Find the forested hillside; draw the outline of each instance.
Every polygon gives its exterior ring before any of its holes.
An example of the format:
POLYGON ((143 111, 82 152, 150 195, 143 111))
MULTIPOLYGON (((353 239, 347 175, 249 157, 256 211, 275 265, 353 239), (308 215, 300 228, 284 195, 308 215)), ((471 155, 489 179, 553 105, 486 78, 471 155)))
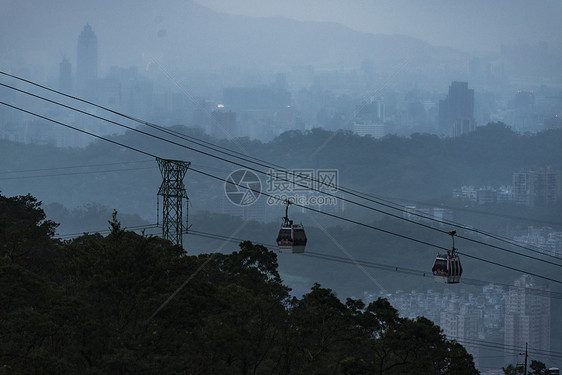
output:
POLYGON ((447 340, 438 327, 424 317, 413 320, 399 317, 396 310, 383 298, 366 305, 358 299, 339 300, 331 291, 316 284, 301 298, 290 297, 288 288, 280 281, 276 254, 250 242, 240 242, 240 250, 228 255, 215 253, 188 256, 182 250, 159 238, 143 236, 123 230, 115 215, 109 223, 112 232, 106 237, 96 234, 82 236, 63 243, 52 238, 56 224, 48 220, 35 198, 28 196, 0 197, 0 296, 3 307, 0 312, 2 339, 0 343, 0 372, 5 373, 32 374, 127 374, 135 373, 238 374, 397 374, 412 373, 477 374, 472 359, 461 345, 447 340))
MULTIPOLYGON (((480 127, 475 132, 456 138, 439 138, 433 135, 414 134, 409 139, 390 135, 378 140, 342 132, 332 132, 316 129, 302 133, 298 131, 286 132, 267 144, 240 138, 234 142, 209 138, 198 130, 179 127, 173 129, 246 155, 288 168, 315 168, 338 169, 340 185, 380 196, 391 197, 416 201, 450 196, 452 190, 462 185, 495 186, 511 184, 512 174, 522 168, 551 166, 554 170, 562 170, 562 130, 552 130, 530 135, 517 134, 500 122, 480 127)), ((46 145, 24 145, 0 140, 0 190, 9 194, 24 194, 30 192, 46 203, 59 202, 69 209, 96 203, 130 214, 137 214, 146 219, 155 214, 155 197, 161 178, 155 162, 146 156, 99 140, 84 149, 61 149, 46 145)), ((188 147, 182 147, 137 134, 127 133, 111 139, 166 158, 190 161, 193 167, 224 179, 234 170, 254 165, 217 152, 185 140, 164 136, 188 147), (219 156, 243 165, 232 164, 212 156, 219 156)), ((185 179, 193 210, 220 211, 224 187, 220 182, 190 171, 185 179)), ((262 186, 266 185, 266 177, 262 175, 262 186)))

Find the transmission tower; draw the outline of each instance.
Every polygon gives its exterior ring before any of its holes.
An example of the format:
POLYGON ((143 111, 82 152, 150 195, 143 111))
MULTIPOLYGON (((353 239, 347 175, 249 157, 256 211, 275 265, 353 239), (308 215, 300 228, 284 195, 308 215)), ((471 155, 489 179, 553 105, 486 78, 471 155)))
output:
POLYGON ((183 243, 182 238, 188 227, 187 222, 188 198, 183 179, 191 163, 189 162, 156 158, 163 180, 157 195, 162 197, 163 202, 162 231, 162 237, 171 241, 175 244, 183 247, 183 243), (183 220, 183 209, 185 199, 185 226, 183 220))

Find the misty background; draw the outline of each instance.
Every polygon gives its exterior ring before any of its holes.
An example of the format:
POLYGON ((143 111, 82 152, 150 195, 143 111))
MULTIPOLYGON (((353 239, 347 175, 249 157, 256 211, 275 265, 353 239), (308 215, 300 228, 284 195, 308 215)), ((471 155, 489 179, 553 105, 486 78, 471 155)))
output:
MULTIPOLYGON (((399 216, 409 217, 406 208, 504 236, 551 256, 562 257, 560 174, 562 167, 562 69, 562 3, 558 1, 337 1, 333 0, 266 2, 210 0, 204 1, 30 1, 0 0, 0 70, 213 144, 292 169, 337 169, 340 184, 402 205, 399 216), (553 174, 559 180, 554 200, 515 201, 515 177, 528 172, 553 174), (471 109, 466 128, 443 127, 444 109, 460 92, 471 109), (80 62, 80 47, 95 54, 80 62)), ((3 106, 0 110, 0 192, 7 196, 31 193, 41 201, 49 218, 61 224, 56 232, 64 239, 86 232, 105 231, 114 208, 125 228, 158 223, 156 194, 162 180, 154 159, 3 106)), ((475 338, 504 344, 503 307, 508 288, 521 274, 463 258, 466 277, 498 283, 500 290, 467 284, 451 290, 424 278, 392 272, 372 271, 380 286, 354 266, 280 254, 279 263, 284 282, 301 296, 316 282, 335 290, 340 297, 372 298, 391 294, 405 316, 427 315, 439 324, 442 312, 452 303, 465 304, 482 316, 475 338), (433 298, 442 304, 437 310, 419 306, 433 298)), ((267 204, 265 196, 248 208, 234 207, 227 199, 222 182, 188 171, 185 181, 189 198, 189 222, 192 230, 229 236, 242 226, 236 237, 273 244, 285 208, 267 204)), ((344 256, 327 232, 356 258, 415 269, 430 270, 437 250, 377 233, 316 213, 295 209, 290 215, 305 225, 309 239, 308 251, 344 256)), ((2 101, 155 154, 159 157, 190 161, 192 166, 224 179, 239 166, 159 141, 86 115, 64 109, 4 86, 0 88, 2 101)), ((319 209, 448 247, 450 239, 340 200, 335 205, 319 209)), ((560 269, 505 254, 477 244, 460 241, 462 251, 556 279, 560 269)), ((89 113, 156 135, 150 128, 3 75, 1 83, 75 106, 89 113)), ((183 239, 188 254, 237 249, 237 245, 189 234, 183 239)), ((553 297, 549 319, 550 350, 562 352, 562 303, 553 297)), ((479 369, 498 369, 508 360, 494 351, 478 353, 479 369)), ((558 285, 540 280, 536 285, 556 293, 562 291, 558 285)), ((267 177, 261 176, 262 189, 267 187, 267 177)), ((153 227, 144 233, 159 235, 153 227)), ((339 198, 354 198, 337 191, 339 198)), ((550 363, 561 364, 555 356, 550 363)))

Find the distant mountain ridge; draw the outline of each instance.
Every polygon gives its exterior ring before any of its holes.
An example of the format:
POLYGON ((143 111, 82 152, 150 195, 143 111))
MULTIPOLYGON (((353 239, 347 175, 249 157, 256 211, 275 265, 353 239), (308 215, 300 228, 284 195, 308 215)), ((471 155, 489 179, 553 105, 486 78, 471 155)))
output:
POLYGON ((377 35, 358 32, 336 23, 306 22, 277 17, 263 18, 231 15, 214 11, 192 1, 151 2, 126 0, 117 3, 101 0, 94 4, 76 1, 59 0, 50 2, 33 1, 23 2, 10 2, 1 9, 0 21, 0 48, 6 52, 0 59, 0 64, 25 59, 28 63, 41 62, 58 63, 64 55, 75 65, 76 42, 79 32, 86 23, 90 23, 98 37, 100 63, 107 66, 125 66, 146 64, 152 57, 172 67, 220 68, 226 66, 262 66, 274 68, 284 68, 296 65, 312 65, 319 68, 358 68, 362 60, 371 60, 377 68, 395 66, 409 57, 424 63, 440 55, 452 53, 449 49, 432 46, 420 40, 402 35, 377 35))

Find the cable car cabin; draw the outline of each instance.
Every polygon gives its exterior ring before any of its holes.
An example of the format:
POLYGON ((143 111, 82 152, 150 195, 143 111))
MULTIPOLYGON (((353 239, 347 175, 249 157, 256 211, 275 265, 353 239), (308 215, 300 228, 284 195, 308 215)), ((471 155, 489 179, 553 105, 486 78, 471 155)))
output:
POLYGON ((438 254, 435 260, 434 264, 432 268, 432 272, 436 281, 448 283, 459 283, 462 273, 462 267, 458 255, 444 254, 438 254))
POLYGON ((286 220, 283 224, 280 229, 277 239, 278 248, 280 252, 293 253, 303 253, 307 242, 307 238, 303 226, 295 223, 294 225, 292 221, 286 220))

